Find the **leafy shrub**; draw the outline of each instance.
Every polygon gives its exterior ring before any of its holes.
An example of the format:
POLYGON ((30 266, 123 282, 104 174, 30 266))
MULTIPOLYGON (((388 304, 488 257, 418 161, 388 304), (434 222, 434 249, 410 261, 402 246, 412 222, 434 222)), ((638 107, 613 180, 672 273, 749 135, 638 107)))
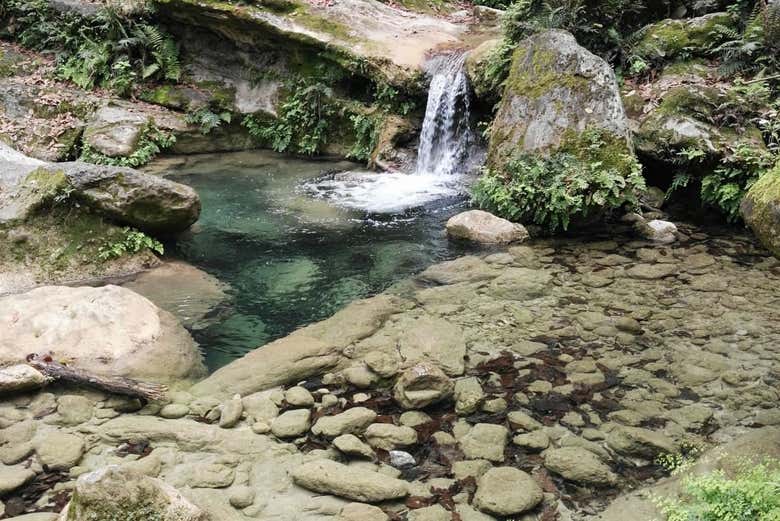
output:
POLYGON ((472 193, 475 204, 510 220, 542 225, 551 232, 567 229, 573 220, 587 218, 625 205, 638 206, 637 194, 644 186, 640 165, 620 140, 610 138, 600 131, 588 129, 574 144, 570 138, 567 144, 548 156, 533 154, 520 155, 509 162, 505 172, 486 171, 473 188, 472 193))
POLYGON ((379 131, 377 119, 369 115, 361 114, 354 114, 349 117, 353 127, 354 134, 356 138, 352 148, 347 154, 347 158, 362 161, 368 161, 377 144, 379 131))
POLYGON ((189 124, 197 125, 199 127, 201 134, 206 135, 222 125, 224 123, 230 123, 232 120, 232 113, 228 111, 217 113, 207 106, 203 106, 189 113, 185 117, 185 121, 189 124))
POLYGON ((58 54, 58 75, 86 89, 101 87, 112 89, 120 95, 129 96, 134 84, 140 81, 157 80, 179 81, 181 73, 178 49, 173 39, 150 21, 149 15, 139 18, 127 18, 116 9, 109 6, 102 7, 94 17, 84 17, 74 13, 59 13, 54 11, 47 0, 6 0, 3 17, 14 29, 12 35, 22 45, 37 50, 55 50, 58 54))
POLYGON ((710 474, 684 480, 684 491, 687 496, 680 500, 657 499, 656 502, 668 521, 780 521, 780 470, 776 461, 769 461, 758 465, 743 463, 736 476, 732 479, 728 478, 723 471, 716 471, 710 474))
POLYGON ((123 227, 118 237, 114 237, 99 247, 98 254, 98 258, 103 261, 119 258, 125 255, 132 254, 148 249, 161 255, 164 253, 164 247, 159 241, 138 230, 128 227, 123 227))
POLYGON ((321 82, 309 83, 299 79, 292 93, 281 106, 278 119, 271 124, 264 124, 251 115, 244 119, 243 124, 252 136, 268 144, 277 152, 290 152, 311 155, 317 154, 327 142, 331 121, 339 111, 332 99, 333 93, 330 87, 321 82))
POLYGON ((163 151, 171 147, 175 144, 176 140, 175 136, 170 133, 162 131, 151 123, 143 130, 139 140, 137 149, 131 155, 124 157, 111 157, 100 153, 87 144, 83 147, 80 160, 95 164, 127 167, 136 168, 144 165, 148 163, 163 151))

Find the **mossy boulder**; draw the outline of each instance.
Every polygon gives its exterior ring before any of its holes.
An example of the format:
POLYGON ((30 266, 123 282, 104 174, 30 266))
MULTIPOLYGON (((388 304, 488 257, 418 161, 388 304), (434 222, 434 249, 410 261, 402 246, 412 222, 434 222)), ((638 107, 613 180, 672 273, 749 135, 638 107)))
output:
POLYGON ((561 147, 565 140, 569 145, 576 140, 576 136, 588 130, 597 130, 622 142, 624 151, 631 153, 629 126, 614 73, 606 62, 580 46, 572 35, 566 32, 554 30, 540 33, 521 42, 514 54, 510 72, 490 137, 488 165, 492 170, 502 171, 513 157, 527 152, 548 154, 561 147))
POLYGON ((712 47, 720 43, 721 35, 716 29, 717 26, 731 27, 735 25, 735 19, 728 13, 713 13, 700 17, 681 20, 668 19, 646 27, 641 32, 641 37, 633 50, 634 54, 647 60, 658 61, 676 59, 684 54, 695 55, 704 55, 712 47))
POLYGON ((61 514, 57 521, 208 521, 208 516, 173 488, 162 481, 118 466, 110 466, 81 476, 77 481, 71 502, 61 514))
POLYGON ((774 169, 764 174, 749 190, 741 205, 741 213, 745 221, 765 247, 771 251, 776 257, 780 258, 780 162, 778 162, 774 169))

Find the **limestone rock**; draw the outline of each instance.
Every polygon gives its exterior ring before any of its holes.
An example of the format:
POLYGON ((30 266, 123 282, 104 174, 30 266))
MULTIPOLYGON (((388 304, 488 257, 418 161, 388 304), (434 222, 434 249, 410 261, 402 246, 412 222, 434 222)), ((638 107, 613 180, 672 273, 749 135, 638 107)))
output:
POLYGON ((103 107, 97 111, 85 129, 84 136, 84 142, 97 152, 110 157, 124 157, 129 156, 136 151, 143 132, 151 123, 145 114, 134 112, 119 106, 109 105, 103 107))
POLYGON ((513 444, 532 451, 540 451, 545 449, 549 446, 550 442, 549 436, 544 432, 539 430, 528 433, 520 434, 513 437, 513 444))
POLYGON ((630 143, 629 126, 613 70, 606 62, 579 46, 572 35, 563 31, 553 30, 539 33, 521 42, 514 54, 509 79, 494 122, 490 142, 489 167, 502 172, 506 164, 517 152, 546 151, 558 148, 570 133, 578 134, 589 128, 598 128, 625 142, 630 143))
POLYGON ((290 406, 297 407, 310 407, 314 405, 314 398, 308 390, 300 386, 296 386, 289 389, 285 393, 285 399, 290 406))
POLYGON ((223 404, 219 420, 219 426, 223 428, 233 428, 240 420, 243 413, 243 404, 240 396, 237 396, 223 404))
POLYGON ((102 287, 42 287, 23 294, 11 295, 0 298, 0 363, 21 362, 28 353, 51 353, 54 358, 70 360, 73 366, 95 374, 121 376, 145 380, 169 382, 174 380, 196 378, 205 372, 199 352, 188 334, 170 314, 159 309, 146 299, 126 289, 111 285, 102 287))
POLYGON ((429 363, 420 363, 404 371, 398 379, 394 387, 393 396, 400 406, 406 409, 420 409, 448 398, 452 395, 454 387, 453 383, 447 375, 438 367, 429 363))
POLYGON ((457 380, 455 383, 454 392, 456 402, 455 407, 455 412, 461 416, 472 414, 478 410, 479 406, 484 398, 484 392, 476 376, 457 380))
POLYGON ((341 511, 339 521, 389 521, 389 517, 379 508, 374 506, 361 503, 348 503, 341 511))
POLYGON ((264 393, 255 393, 242 398, 243 407, 246 414, 255 420, 269 422, 278 416, 279 412, 278 406, 264 393))
POLYGON ((751 188, 741 204, 741 213, 747 224, 764 246, 777 257, 780 258, 780 161, 772 170, 764 174, 751 188))
POLYGON ((658 243, 667 244, 674 242, 677 238, 677 226, 673 223, 666 221, 656 219, 646 222, 641 221, 636 224, 636 229, 641 237, 658 243))
POLYGON ((483 99, 492 104, 498 101, 500 94, 500 90, 499 86, 490 81, 486 71, 490 62, 491 55, 501 46, 502 39, 492 39, 484 42, 470 52, 469 53, 466 60, 466 71, 475 94, 478 99, 483 100, 483 99))
POLYGON ((523 513, 536 507, 543 500, 543 492, 537 483, 526 473, 512 467, 500 467, 488 470, 478 481, 477 491, 474 498, 474 506, 484 512, 500 516, 508 516, 523 513))
POLYGON ((333 445, 341 452, 348 455, 358 456, 370 459, 374 458, 374 452, 371 447, 352 434, 345 434, 335 438, 333 441, 333 445))
POLYGON ((376 423, 371 425, 366 429, 365 434, 366 441, 373 447, 387 450, 391 450, 400 447, 406 447, 417 443, 417 432, 410 427, 393 425, 384 423, 376 423))
POLYGON ((334 438, 346 434, 362 434, 369 425, 373 423, 377 416, 377 413, 369 409, 362 407, 355 407, 333 416, 324 416, 318 419, 311 430, 313 434, 334 438))
POLYGON ((607 443, 610 448, 621 454, 631 456, 638 456, 651 459, 661 453, 673 453, 677 450, 674 441, 662 433, 641 428, 620 426, 611 431, 607 437, 607 443))
POLYGON ((615 483, 617 479, 608 466, 595 454, 581 447, 565 447, 549 450, 544 453, 544 466, 568 480, 585 485, 600 486, 607 486, 615 483))
POLYGON ((142 173, 132 169, 95 165, 77 162, 62 165, 67 181, 81 199, 89 205, 107 216, 145 231, 157 233, 173 233, 188 229, 199 217, 201 207, 198 195, 192 188, 157 176, 142 173))
POLYGON ((372 503, 402 498, 408 495, 408 483, 380 473, 344 465, 330 460, 317 460, 298 467, 292 471, 292 478, 297 485, 312 491, 325 494, 331 494, 351 500, 372 503))
POLYGON ((113 517, 117 519, 146 519, 153 515, 161 521, 208 521, 205 513, 186 499, 176 490, 162 481, 116 466, 109 466, 81 476, 77 481, 72 499, 60 517, 60 521, 98 518, 103 519, 113 517))
POLYGON ((0 368, 0 396, 13 393, 38 389, 44 386, 47 382, 46 377, 40 372, 26 364, 19 364, 0 368))
POLYGON ((10 466, 0 465, 0 495, 4 495, 15 490, 34 478, 36 473, 22 465, 10 466))
POLYGON ((522 225, 517 224, 480 210, 471 210, 459 214, 449 219, 446 225, 448 235, 457 239, 464 239, 479 243, 494 244, 504 244, 525 241, 529 236, 527 231, 522 225))
POLYGON ((48 431, 48 432, 37 435, 34 441, 35 450, 42 464, 46 465, 53 470, 67 470, 74 466, 79 462, 83 455, 85 450, 85 444, 83 438, 78 435, 55 431, 48 431))
POLYGON ((276 437, 285 438, 296 437, 301 435, 308 431, 310 427, 311 411, 307 409, 296 409, 285 412, 273 420, 271 424, 271 431, 276 437))
POLYGON ((174 403, 175 404, 169 404, 164 407, 160 410, 160 416, 167 419, 176 419, 181 418, 185 416, 189 413, 189 408, 187 405, 174 403))
POLYGON ((450 521, 452 518, 452 513, 446 510, 443 506, 438 504, 413 510, 408 513, 407 520, 410 521, 450 521))
POLYGON ((58 402, 57 411, 59 415, 61 423, 67 426, 73 426, 85 423, 91 419, 93 415, 93 405, 91 401, 84 396, 76 395, 63 395, 58 398, 58 402))
POLYGON ((483 459, 495 462, 504 462, 504 451, 507 443, 508 431, 503 425, 499 425, 483 423, 478 423, 460 440, 460 446, 465 456, 471 459, 483 459))
POLYGON ((234 508, 243 509, 253 504, 255 497, 255 490, 248 486, 243 485, 241 486, 235 486, 230 489, 228 499, 230 503, 234 508))

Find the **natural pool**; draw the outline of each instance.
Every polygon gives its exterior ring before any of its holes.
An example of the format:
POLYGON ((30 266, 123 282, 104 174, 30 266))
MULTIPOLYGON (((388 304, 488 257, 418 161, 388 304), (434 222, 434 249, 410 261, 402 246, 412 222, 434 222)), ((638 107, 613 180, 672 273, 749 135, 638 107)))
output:
POLYGON ((194 187, 200 195, 204 212, 193 230, 167 245, 167 255, 190 263, 229 284, 232 301, 227 313, 193 334, 205 351, 207 363, 212 370, 305 324, 324 319, 353 300, 381 292, 394 283, 436 262, 466 253, 466 245, 449 241, 444 234, 444 222, 468 204, 461 185, 430 182, 410 176, 376 174, 375 187, 360 180, 367 174, 358 174, 345 179, 335 173, 360 168, 354 163, 289 159, 269 152, 244 152, 175 158, 156 165, 168 178, 194 187), (415 207, 404 209, 400 201, 415 201, 415 207))

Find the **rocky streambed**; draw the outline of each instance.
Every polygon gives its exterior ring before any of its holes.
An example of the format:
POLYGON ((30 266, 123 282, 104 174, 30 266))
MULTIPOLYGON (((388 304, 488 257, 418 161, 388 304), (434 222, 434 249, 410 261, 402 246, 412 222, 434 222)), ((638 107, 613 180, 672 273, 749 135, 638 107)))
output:
MULTIPOLYGON (((437 264, 379 296, 353 303, 337 314, 254 351, 193 385, 175 382, 166 402, 144 404, 95 392, 54 387, 18 394, 0 405, 2 461, 0 487, 5 518, 36 511, 58 512, 71 500, 69 511, 102 519, 135 519, 138 511, 155 511, 155 519, 368 520, 617 519, 651 519, 657 517, 650 494, 629 494, 667 475, 656 458, 712 449, 701 464, 709 469, 733 455, 778 455, 780 443, 778 397, 778 325, 776 317, 780 264, 746 236, 681 224, 677 242, 667 245, 635 240, 612 229, 608 240, 542 240, 437 264)), ((2 297, 0 323, 7 334, 0 345, 4 360, 81 339, 63 332, 86 326, 96 312, 86 299, 49 335, 19 335, 36 327, 34 322, 13 328, 31 301, 23 295, 2 297)), ((128 341, 131 352, 157 340, 153 329, 128 341)), ((88 291, 123 293, 114 298, 146 300, 125 290, 105 288, 88 291)), ((674 495, 674 478, 653 490, 674 495)), ((146 369, 136 366, 126 374, 139 377, 146 369)), ((159 320, 160 330, 181 328, 159 320)))

